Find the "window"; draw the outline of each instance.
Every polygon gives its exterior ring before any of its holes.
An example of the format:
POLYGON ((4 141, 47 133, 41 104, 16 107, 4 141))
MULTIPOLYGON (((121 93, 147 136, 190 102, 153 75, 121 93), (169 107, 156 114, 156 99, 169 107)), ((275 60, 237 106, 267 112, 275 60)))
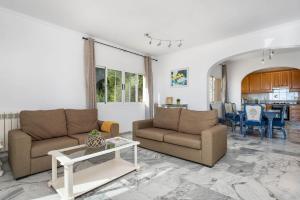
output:
POLYGON ((125 102, 136 102, 136 91, 137 79, 137 75, 133 73, 125 72, 125 102))
POLYGON ((117 70, 108 69, 107 72, 107 101, 110 102, 122 102, 122 72, 117 70))
POLYGON ((215 83, 214 85, 215 81, 215 77, 211 76, 209 78, 209 100, 210 102, 214 102, 215 92, 215 83))
POLYGON ((106 102, 105 95, 105 80, 106 72, 105 68, 96 68, 96 96, 97 102, 106 102))
POLYGON ((129 72, 124 72, 116 70, 103 68, 98 66, 96 69, 96 78, 97 102, 105 102, 103 103, 110 102, 143 102, 143 92, 144 82, 143 84, 144 77, 143 75, 129 72))
POLYGON ((138 75, 138 102, 143 102, 143 82, 144 76, 142 75, 138 75))

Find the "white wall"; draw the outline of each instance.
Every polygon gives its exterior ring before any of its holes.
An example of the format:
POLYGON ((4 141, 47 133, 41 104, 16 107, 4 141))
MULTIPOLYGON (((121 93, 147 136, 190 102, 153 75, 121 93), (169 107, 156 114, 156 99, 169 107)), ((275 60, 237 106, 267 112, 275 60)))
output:
POLYGON ((0 9, 0 103, 0 112, 17 112, 24 109, 41 109, 64 108, 81 108, 85 107, 85 91, 83 71, 83 47, 82 34, 72 31, 29 17, 4 9, 0 9))
MULTIPOLYGON (((96 60, 96 65, 118 70, 137 73, 144 74, 144 61, 143 57, 141 57, 110 48, 105 46, 96 44, 95 48, 96 60)), ((98 103, 99 114, 99 118, 103 120, 113 120, 119 122, 120 126, 120 132, 132 131, 132 122, 136 120, 140 120, 145 118, 145 105, 142 103, 109 103, 103 104, 105 103, 98 103)))
POLYGON ((228 68, 227 70, 228 80, 228 91, 229 101, 237 103, 237 108, 240 108, 241 102, 241 83, 243 78, 248 74, 257 70, 273 67, 287 67, 300 68, 300 51, 295 51, 295 52, 280 54, 275 54, 271 61, 266 58, 265 64, 261 64, 261 57, 254 58, 248 59, 238 60, 226 63, 228 68))
POLYGON ((217 63, 221 63, 225 59, 231 56, 246 52, 268 47, 269 48, 274 48, 292 46, 300 44, 300 21, 296 21, 290 23, 238 36, 217 42, 180 51, 159 57, 159 62, 154 65, 154 87, 155 101, 160 103, 164 102, 166 96, 171 96, 182 99, 182 103, 187 103, 191 109, 202 110, 207 109, 208 107, 207 77, 209 68, 217 63), (189 87, 183 88, 171 88, 169 82, 171 69, 182 68, 183 67, 189 67, 190 71, 190 81, 189 87))
MULTIPOLYGON (((34 18, 5 9, 0 8, 0 113, 5 112, 18 112, 25 109, 81 108, 86 108, 83 58, 83 42, 82 38, 83 34, 48 23, 34 18)), ((106 120, 112 120, 120 122, 120 129, 122 132, 131 130, 131 124, 133 120, 144 119, 145 115, 144 104, 138 103, 137 104, 131 103, 128 104, 120 103, 98 104, 99 114, 99 119, 106 120)), ((117 50, 102 46, 96 44, 96 64, 130 72, 144 73, 144 69, 143 58, 117 50)))

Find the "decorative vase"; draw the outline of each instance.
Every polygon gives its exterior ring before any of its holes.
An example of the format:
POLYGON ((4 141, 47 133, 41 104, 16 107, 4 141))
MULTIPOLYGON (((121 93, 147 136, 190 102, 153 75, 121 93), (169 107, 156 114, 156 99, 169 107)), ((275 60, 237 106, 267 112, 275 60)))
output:
POLYGON ((93 130, 90 134, 88 134, 87 142, 86 143, 89 148, 98 148, 105 145, 105 141, 102 137, 101 134, 102 133, 97 130, 93 130))

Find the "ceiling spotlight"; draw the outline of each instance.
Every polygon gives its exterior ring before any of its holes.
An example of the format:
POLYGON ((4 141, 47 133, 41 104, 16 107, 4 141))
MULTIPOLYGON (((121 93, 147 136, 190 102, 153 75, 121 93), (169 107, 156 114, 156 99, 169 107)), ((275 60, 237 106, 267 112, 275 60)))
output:
POLYGON ((168 47, 170 48, 172 45, 171 41, 170 40, 168 47))
POLYGON ((181 47, 182 45, 182 41, 180 41, 180 44, 179 42, 178 47, 181 47))
POLYGON ((158 44, 157 45, 157 46, 161 46, 162 42, 161 44, 161 39, 158 44))

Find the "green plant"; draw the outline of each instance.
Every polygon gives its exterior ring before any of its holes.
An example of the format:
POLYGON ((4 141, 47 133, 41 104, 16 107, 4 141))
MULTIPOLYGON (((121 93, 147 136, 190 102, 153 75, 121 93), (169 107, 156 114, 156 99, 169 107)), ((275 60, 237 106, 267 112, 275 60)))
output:
POLYGON ((101 136, 101 132, 96 129, 95 129, 89 132, 90 137, 91 136, 101 136))

